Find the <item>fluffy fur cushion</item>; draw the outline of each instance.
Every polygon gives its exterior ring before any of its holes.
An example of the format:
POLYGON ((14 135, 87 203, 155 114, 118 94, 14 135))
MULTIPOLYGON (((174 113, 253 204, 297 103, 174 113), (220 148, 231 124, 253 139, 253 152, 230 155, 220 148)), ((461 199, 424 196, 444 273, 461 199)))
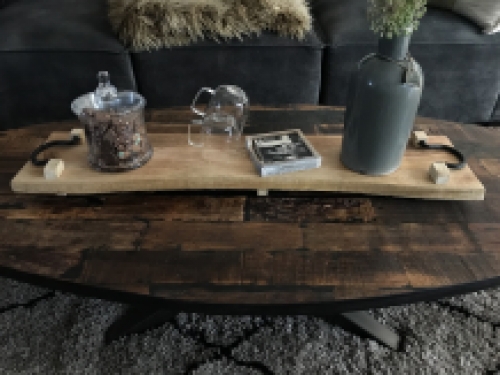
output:
POLYGON ((258 34, 265 30, 270 30, 284 36, 293 37, 301 39, 311 28, 312 19, 307 5, 306 0, 109 0, 109 15, 112 26, 123 42, 134 50, 145 50, 184 45, 206 38, 217 40, 229 38, 241 38, 246 35, 258 34))
POLYGON ((450 9, 457 13, 469 18, 480 26, 486 34, 492 34, 500 31, 500 0, 429 0, 429 5, 450 9))

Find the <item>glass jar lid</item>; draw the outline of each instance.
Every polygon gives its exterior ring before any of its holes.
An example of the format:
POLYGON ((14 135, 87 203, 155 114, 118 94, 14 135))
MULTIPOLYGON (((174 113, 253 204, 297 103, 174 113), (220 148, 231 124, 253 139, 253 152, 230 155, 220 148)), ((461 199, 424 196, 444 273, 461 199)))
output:
POLYGON ((78 116, 82 115, 84 109, 99 110, 120 114, 124 114, 144 108, 146 103, 144 97, 133 91, 118 91, 115 86, 111 84, 109 73, 106 71, 102 71, 97 74, 98 85, 95 91, 83 95, 77 98, 72 102, 71 107, 72 111, 78 116))

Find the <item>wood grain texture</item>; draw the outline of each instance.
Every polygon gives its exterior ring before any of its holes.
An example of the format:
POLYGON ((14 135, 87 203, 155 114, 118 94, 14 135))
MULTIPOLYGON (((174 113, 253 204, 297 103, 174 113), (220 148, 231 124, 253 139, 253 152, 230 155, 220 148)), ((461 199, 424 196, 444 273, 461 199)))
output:
MULTIPOLYGON (((367 308, 395 303, 422 300, 441 291, 446 295, 479 289, 482 285, 500 285, 500 130, 420 118, 414 128, 426 131, 431 136, 446 136, 468 156, 469 166, 484 184, 487 192, 483 201, 429 200, 321 192, 317 193, 272 191, 268 198, 242 192, 190 191, 136 193, 62 197, 12 193, 9 184, 14 175, 25 163, 31 151, 54 131, 67 132, 78 125, 74 122, 42 124, 0 133, 0 271, 10 271, 25 276, 42 276, 76 288, 96 287, 110 298, 122 292, 138 297, 188 309, 197 302, 199 311, 208 311, 210 305, 221 306, 219 312, 238 311, 270 312, 282 306, 282 313, 330 313, 344 306, 367 308)), ((343 110, 305 106, 276 109, 253 108, 248 131, 303 125, 309 135, 338 135, 342 129, 343 110)), ((150 135, 175 134, 183 129, 192 116, 187 109, 175 108, 171 110, 155 110, 148 113, 150 135)))
POLYGON ((374 220, 375 216, 375 212, 370 200, 366 198, 334 198, 328 197, 320 198, 316 197, 308 198, 285 198, 278 200, 271 198, 255 198, 253 197, 248 199, 248 204, 249 220, 254 221, 295 222, 306 222, 312 220, 320 222, 344 222, 357 221, 368 222, 374 220))
POLYGON ((301 248, 303 244, 302 232, 298 225, 275 223, 270 224, 264 223, 187 223, 173 222, 169 223, 159 222, 151 222, 149 230, 144 237, 142 246, 142 250, 161 250, 166 248, 177 249, 184 251, 240 251, 244 250, 259 251, 266 251, 296 249, 301 248), (286 232, 286 236, 278 235, 286 232))
POLYGON ((224 196, 220 197, 203 195, 175 196, 162 193, 146 194, 138 194, 132 198, 126 194, 99 196, 69 196, 64 199, 54 196, 38 196, 34 195, 28 196, 19 195, 14 198, 9 195, 0 195, 0 217, 12 219, 52 219, 57 220, 78 219, 111 220, 109 219, 128 220, 132 216, 139 218, 146 217, 150 220, 183 221, 204 221, 208 222, 221 221, 244 221, 244 208, 246 197, 242 196, 224 196))
POLYGON ((476 247, 466 231, 464 231, 460 223, 433 224, 423 223, 414 223, 388 224, 383 226, 371 224, 362 225, 337 223, 332 224, 318 223, 311 225, 304 229, 305 241, 305 247, 312 250, 325 251, 367 251, 378 250, 383 252, 420 251, 426 251, 430 248, 443 253, 467 253, 476 247))
MULTIPOLYGON (((429 177, 429 166, 437 160, 453 162, 453 156, 437 151, 408 147, 400 167, 396 172, 386 176, 364 176, 346 169, 340 161, 341 136, 309 136, 308 139, 322 157, 321 168, 262 178, 256 173, 243 141, 227 144, 223 136, 213 136, 208 147, 188 147, 185 134, 155 134, 150 137, 154 148, 154 155, 148 163, 139 169, 123 173, 103 173, 91 169, 87 162, 87 146, 83 144, 72 147, 62 147, 53 151, 51 157, 64 160, 65 168, 64 174, 57 179, 45 180, 41 169, 28 162, 10 183, 15 192, 38 194, 92 194, 120 192, 223 189, 236 190, 248 189, 256 190, 314 191, 347 192, 400 197, 460 200, 484 200, 484 187, 467 165, 463 170, 454 171, 446 184, 435 185, 429 177)), ((428 138, 431 144, 451 144, 446 136, 433 136, 428 138)), ((49 139, 67 139, 68 133, 53 133, 49 139)))

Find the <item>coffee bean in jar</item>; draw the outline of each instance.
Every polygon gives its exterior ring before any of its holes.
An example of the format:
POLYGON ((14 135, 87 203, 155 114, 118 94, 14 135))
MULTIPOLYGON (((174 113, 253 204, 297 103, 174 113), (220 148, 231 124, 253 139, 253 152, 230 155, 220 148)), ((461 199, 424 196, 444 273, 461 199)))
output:
POLYGON ((91 166, 96 169, 102 171, 122 171, 135 169, 143 165, 151 158, 153 151, 147 137, 143 111, 137 111, 125 113, 120 113, 113 109, 98 109, 84 108, 81 119, 85 126, 85 130, 88 147, 88 160, 91 166))

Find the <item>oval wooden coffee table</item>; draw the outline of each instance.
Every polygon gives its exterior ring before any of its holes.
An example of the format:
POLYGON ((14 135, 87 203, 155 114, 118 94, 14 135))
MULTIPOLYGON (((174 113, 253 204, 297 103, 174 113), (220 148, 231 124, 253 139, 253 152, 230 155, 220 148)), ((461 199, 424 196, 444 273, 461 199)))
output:
MULTIPOLYGON (((59 196, 13 194, 8 183, 28 159, 30 152, 56 130, 67 131, 79 125, 75 122, 46 124, 0 132, 0 239, 0 274, 51 288, 170 311, 193 311, 222 314, 308 314, 322 316, 341 314, 372 331, 380 329, 368 317, 353 312, 367 309, 428 300, 475 291, 500 284, 500 130, 419 118, 416 127, 430 134, 446 135, 467 155, 469 165, 486 187, 485 201, 451 201, 408 199, 327 193, 272 193, 267 197, 257 197, 254 192, 229 193, 216 191, 137 193, 90 196, 59 196)), ((300 128, 307 134, 334 134, 342 131, 342 109, 327 107, 295 107, 281 109, 253 108, 247 133, 300 128)), ((184 132, 192 116, 186 108, 149 112, 148 133, 184 132)), ((380 339, 396 347, 398 338, 386 330, 380 339)))

